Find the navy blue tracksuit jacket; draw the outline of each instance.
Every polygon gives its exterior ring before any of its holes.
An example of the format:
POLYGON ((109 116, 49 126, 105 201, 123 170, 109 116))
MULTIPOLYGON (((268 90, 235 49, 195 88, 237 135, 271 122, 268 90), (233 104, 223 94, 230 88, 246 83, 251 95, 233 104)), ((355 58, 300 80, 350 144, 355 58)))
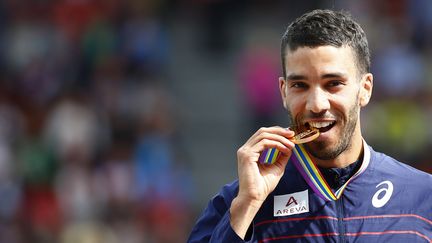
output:
POLYGON ((326 202, 315 194, 309 187, 293 165, 288 163, 285 173, 275 190, 270 194, 255 217, 250 229, 251 233, 250 238, 245 241, 239 238, 230 226, 229 215, 230 204, 238 191, 238 181, 225 186, 210 202, 193 229, 188 242, 324 242, 386 242, 390 243, 432 242, 432 175, 419 171, 384 154, 373 151, 371 147, 364 143, 364 154, 362 164, 366 166, 363 172, 350 182, 339 200, 326 202))

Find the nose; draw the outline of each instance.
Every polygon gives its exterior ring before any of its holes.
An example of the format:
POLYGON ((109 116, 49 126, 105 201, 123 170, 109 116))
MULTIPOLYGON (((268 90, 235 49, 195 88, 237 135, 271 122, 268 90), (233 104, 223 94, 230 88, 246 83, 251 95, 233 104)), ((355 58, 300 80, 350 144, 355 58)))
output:
POLYGON ((325 113, 325 111, 329 110, 330 108, 330 104, 328 94, 320 88, 316 88, 311 90, 307 97, 306 104, 306 110, 316 114, 325 113))

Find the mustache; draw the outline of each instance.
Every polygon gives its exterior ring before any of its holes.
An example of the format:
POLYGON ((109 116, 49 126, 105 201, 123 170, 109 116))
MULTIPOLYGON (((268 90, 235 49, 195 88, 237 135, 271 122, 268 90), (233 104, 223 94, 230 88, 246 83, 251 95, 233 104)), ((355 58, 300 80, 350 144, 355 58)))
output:
POLYGON ((326 110, 319 113, 309 112, 305 114, 301 117, 301 120, 314 119, 336 119, 336 117, 328 112, 327 110, 326 110))
POLYGON ((312 113, 310 112, 305 114, 298 118, 299 119, 295 122, 296 124, 294 125, 302 125, 308 120, 318 119, 327 120, 338 120, 338 117, 335 116, 326 111, 325 111, 321 113, 312 113))

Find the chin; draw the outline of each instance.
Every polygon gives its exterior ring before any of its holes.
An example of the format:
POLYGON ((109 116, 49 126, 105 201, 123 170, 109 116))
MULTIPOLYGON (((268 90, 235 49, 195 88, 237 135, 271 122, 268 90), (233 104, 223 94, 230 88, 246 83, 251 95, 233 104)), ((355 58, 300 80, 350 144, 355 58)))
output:
POLYGON ((329 160, 334 159, 342 153, 346 148, 341 148, 340 144, 335 145, 335 144, 328 141, 327 141, 321 140, 323 141, 314 141, 310 143, 305 146, 307 151, 313 156, 318 159, 323 160, 329 160))

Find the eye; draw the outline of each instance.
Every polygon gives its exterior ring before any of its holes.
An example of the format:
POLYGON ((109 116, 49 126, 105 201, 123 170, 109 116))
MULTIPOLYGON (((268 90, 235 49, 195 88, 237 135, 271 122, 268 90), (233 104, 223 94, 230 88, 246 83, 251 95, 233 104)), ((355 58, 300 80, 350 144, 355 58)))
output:
POLYGON ((326 83, 326 85, 327 89, 331 90, 335 90, 335 91, 340 89, 344 84, 345 86, 345 82, 342 80, 330 80, 330 81, 326 83))
POLYGON ((303 89, 308 87, 308 85, 306 83, 302 82, 292 82, 290 86, 292 88, 299 88, 303 89))
POLYGON ((327 85, 327 86, 331 88, 333 87, 337 87, 345 84, 344 83, 344 82, 340 80, 332 80, 328 82, 327 85))

